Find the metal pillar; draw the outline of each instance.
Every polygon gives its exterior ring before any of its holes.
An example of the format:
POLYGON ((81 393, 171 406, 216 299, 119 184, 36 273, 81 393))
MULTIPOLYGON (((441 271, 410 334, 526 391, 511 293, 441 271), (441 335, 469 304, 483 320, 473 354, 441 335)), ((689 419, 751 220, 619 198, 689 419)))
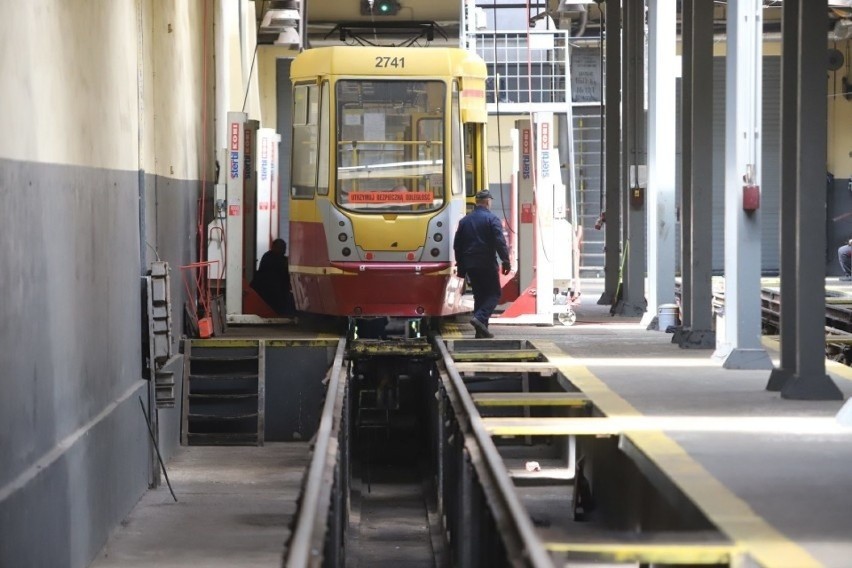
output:
POLYGON ((649 0, 649 98, 648 131, 648 281, 648 309, 642 321, 650 329, 658 329, 657 316, 659 305, 674 302, 675 234, 675 160, 676 130, 674 109, 675 104, 676 0, 649 0))
POLYGON ((761 274, 761 209, 748 212, 744 209, 744 186, 748 184, 759 187, 761 182, 761 151, 760 144, 762 85, 762 0, 742 0, 728 5, 725 164, 725 303, 724 334, 717 334, 716 357, 722 359, 724 368, 739 369, 772 369, 772 363, 760 340, 761 330, 760 278, 761 274))
POLYGON ((684 2, 683 23, 684 36, 683 111, 684 122, 683 153, 683 191, 690 196, 688 206, 685 198, 682 207, 682 234, 689 237, 683 240, 683 249, 689 248, 689 254, 684 253, 682 264, 683 271, 684 329, 677 342, 683 348, 713 349, 715 345, 715 334, 712 330, 712 235, 713 94, 713 0, 690 0, 684 2), (689 135, 686 134, 687 110, 689 115, 689 135))
POLYGON ((644 158, 645 122, 644 97, 645 41, 645 10, 644 1, 632 0, 624 4, 623 81, 623 102, 622 139, 623 145, 622 164, 622 187, 627 189, 623 193, 623 232, 624 238, 623 269, 618 301, 611 313, 629 316, 641 316, 645 311, 645 274, 646 270, 645 253, 645 198, 646 188, 644 158))
MULTIPOLYGON (((825 251, 826 241, 824 228, 826 200, 825 174, 827 135, 827 97, 825 45, 825 31, 827 27, 827 0, 797 0, 798 6, 796 17, 798 21, 797 72, 796 96, 798 107, 796 130, 794 143, 797 147, 796 174, 792 179, 796 185, 795 204, 797 219, 795 226, 795 339, 796 352, 795 373, 781 388, 782 398, 812 400, 841 400, 843 395, 825 371, 824 317, 825 311, 825 264, 821 251, 825 251)), ((785 6, 783 14, 785 33, 793 22, 788 18, 794 10, 785 6)), ((794 80, 786 72, 783 81, 794 80)), ((784 51, 785 59, 793 53, 784 51)))
POLYGON ((605 125, 605 185, 606 189, 605 200, 606 221, 605 230, 605 288, 597 304, 615 304, 620 274, 621 233, 620 180, 621 107, 621 83, 620 78, 621 56, 621 0, 607 0, 606 5, 606 67, 605 104, 606 108, 605 125))
MULTIPOLYGON (((798 101, 799 1, 784 2, 782 9, 781 108, 780 124, 781 146, 781 178, 780 183, 781 203, 795 203, 797 189, 798 129, 797 125, 798 101)), ((792 252, 796 250, 796 239, 797 211, 795 207, 781 207, 780 218, 780 305, 779 309, 780 331, 780 366, 772 370, 766 389, 770 391, 779 391, 795 373, 797 361, 797 327, 796 314, 797 292, 796 260, 792 252)))
POLYGON ((682 4, 681 28, 682 32, 681 113, 681 145, 682 151, 680 220, 681 224, 681 258, 680 266, 681 282, 680 309, 681 328, 674 333, 672 342, 680 344, 684 335, 692 326, 691 320, 693 312, 692 275, 692 231, 693 197, 692 174, 694 160, 692 143, 693 135, 693 76, 694 70, 692 58, 693 52, 693 39, 695 24, 693 16, 694 1, 684 0, 682 4))

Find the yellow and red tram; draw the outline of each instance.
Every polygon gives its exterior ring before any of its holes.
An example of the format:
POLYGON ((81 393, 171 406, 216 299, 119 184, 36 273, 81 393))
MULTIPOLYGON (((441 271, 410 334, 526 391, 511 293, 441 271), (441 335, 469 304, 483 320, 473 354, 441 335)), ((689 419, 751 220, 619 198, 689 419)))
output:
POLYGON ((297 308, 306 312, 352 317, 377 316, 414 317, 450 315, 461 311, 462 280, 457 276, 451 241, 458 223, 466 211, 466 199, 487 186, 485 153, 485 63, 473 53, 454 48, 329 47, 307 50, 295 58, 290 69, 293 86, 293 145, 290 196, 290 275, 297 308))

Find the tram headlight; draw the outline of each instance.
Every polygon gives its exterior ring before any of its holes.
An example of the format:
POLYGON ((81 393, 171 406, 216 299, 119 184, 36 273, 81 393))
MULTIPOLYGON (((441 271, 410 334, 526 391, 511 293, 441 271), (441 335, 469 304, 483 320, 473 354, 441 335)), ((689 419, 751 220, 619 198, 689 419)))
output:
POLYGON ((430 254, 434 257, 435 257, 439 256, 440 252, 438 248, 433 248, 432 250, 431 248, 430 254))
POLYGON ((434 241, 436 242, 440 242, 443 240, 443 236, 442 233, 438 232, 440 233, 435 233, 433 236, 434 241))
POLYGON ((338 235, 338 240, 341 242, 346 242, 348 238, 347 234, 342 232, 338 235))
POLYGON ((347 257, 351 255, 351 249, 347 247, 342 248, 342 252, 343 256, 347 257))

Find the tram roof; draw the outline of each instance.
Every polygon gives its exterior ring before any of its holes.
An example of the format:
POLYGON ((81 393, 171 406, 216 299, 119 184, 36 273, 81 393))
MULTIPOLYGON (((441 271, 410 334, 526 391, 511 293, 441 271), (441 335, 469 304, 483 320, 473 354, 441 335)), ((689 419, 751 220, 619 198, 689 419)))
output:
POLYGON ((298 55, 293 61, 291 68, 291 78, 296 79, 330 75, 349 76, 378 76, 397 77, 416 76, 471 77, 484 80, 487 75, 485 62, 475 54, 460 48, 451 48, 347 46, 334 46, 309 49, 298 55))

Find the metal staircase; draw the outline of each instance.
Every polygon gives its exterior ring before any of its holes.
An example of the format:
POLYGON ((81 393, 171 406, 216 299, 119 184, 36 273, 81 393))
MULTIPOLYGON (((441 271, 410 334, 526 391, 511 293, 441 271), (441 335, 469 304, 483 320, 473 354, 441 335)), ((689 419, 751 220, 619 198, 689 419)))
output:
MULTIPOLYGON (((583 230, 578 277, 602 276, 605 262, 604 231, 595 228, 601 212, 602 162, 601 114, 600 103, 603 82, 599 75, 602 62, 597 56, 598 50, 582 49, 589 53, 581 58, 578 86, 572 86, 572 67, 577 61, 568 31, 562 30, 534 30, 482 31, 473 26, 473 16, 465 11, 464 47, 481 56, 486 62, 489 76, 486 86, 486 98, 489 115, 527 116, 536 112, 549 112, 565 115, 573 127, 568 139, 569 149, 561 148, 560 161, 569 163, 568 155, 573 153, 574 163, 573 181, 577 186, 571 201, 576 198, 576 222, 583 230)), ((571 180, 565 180, 566 187, 571 188, 571 180)))
POLYGON ((184 355, 184 374, 182 420, 182 445, 263 445, 264 435, 264 384, 265 380, 264 341, 258 341, 256 347, 233 347, 223 342, 204 340, 185 340, 184 355))
POLYGON ((586 107, 581 110, 576 108, 573 116, 574 134, 575 175, 577 190, 578 221, 583 230, 583 238, 580 255, 579 277, 602 277, 605 261, 604 249, 605 233, 604 229, 596 229, 595 225, 599 218, 601 210, 602 169, 601 132, 602 123, 599 109, 594 107, 586 107))

